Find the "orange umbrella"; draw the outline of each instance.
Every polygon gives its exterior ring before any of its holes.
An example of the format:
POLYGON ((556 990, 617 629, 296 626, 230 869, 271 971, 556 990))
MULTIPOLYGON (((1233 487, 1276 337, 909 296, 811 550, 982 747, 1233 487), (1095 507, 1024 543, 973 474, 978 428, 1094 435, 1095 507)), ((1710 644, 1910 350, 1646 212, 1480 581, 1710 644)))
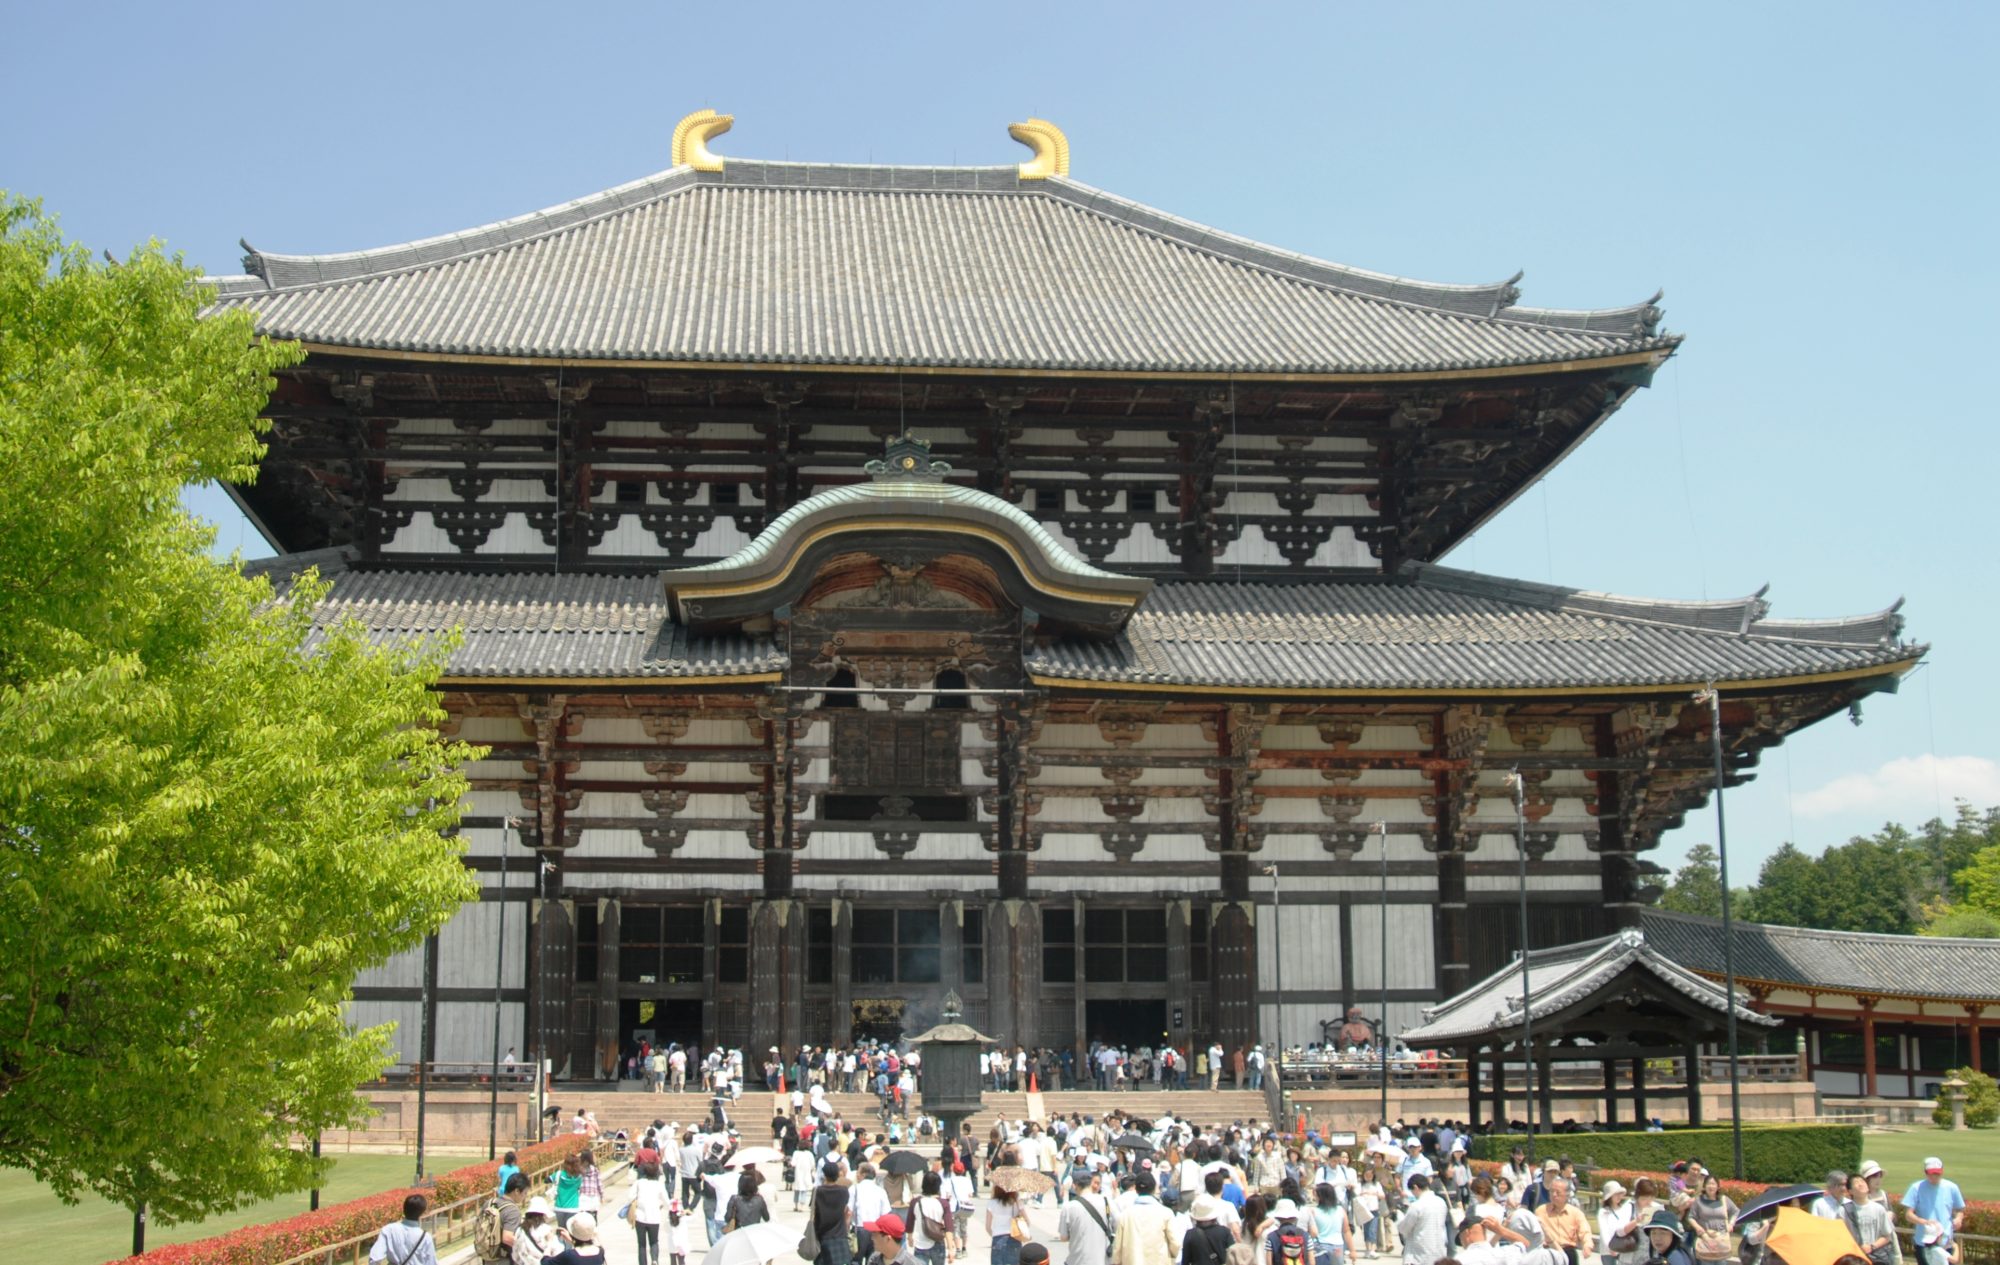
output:
POLYGON ((1842 1257, 1863 1255, 1845 1222, 1817 1217, 1793 1207, 1780 1207, 1774 1224, 1765 1241, 1766 1250, 1782 1258, 1786 1265, 1834 1265, 1842 1257))

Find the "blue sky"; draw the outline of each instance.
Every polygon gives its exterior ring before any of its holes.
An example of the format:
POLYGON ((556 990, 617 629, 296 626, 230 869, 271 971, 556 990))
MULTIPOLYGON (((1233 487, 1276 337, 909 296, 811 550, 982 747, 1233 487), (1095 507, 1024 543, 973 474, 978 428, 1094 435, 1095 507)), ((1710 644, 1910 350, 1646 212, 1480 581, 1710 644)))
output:
MULTIPOLYGON (((1892 819, 1923 820, 1960 797, 2000 803, 1992 728, 2000 697, 1989 659, 1995 616, 1991 484, 2000 449, 1985 373, 1993 356, 2000 5, 1972 4, 831 5, 534 5, 489 3, 11 6, 0 56, 0 186, 43 198, 75 239, 116 252, 155 236, 212 272, 238 272, 238 237, 283 253, 355 249, 444 232, 550 205, 667 167, 673 122, 702 105, 738 116, 718 152, 766 158, 985 165, 1019 160, 1004 125, 1037 114, 1067 130, 1077 179, 1268 243, 1374 269, 1447 282, 1493 281, 1525 268, 1525 302, 1553 306, 1622 305, 1666 288, 1667 327, 1689 336, 1678 358, 1597 436, 1448 561, 1530 579, 1670 598, 1739 595, 1768 582, 1778 616, 1813 617, 1873 610, 1905 596, 1910 635, 1935 647, 1898 696, 1870 700, 1860 729, 1836 718, 1787 743, 1728 804, 1737 880, 1786 838, 1815 849, 1892 819)), ((194 492, 227 548, 264 549, 218 494, 194 492)), ((1705 811, 1668 839, 1659 861, 1714 836, 1705 811)))

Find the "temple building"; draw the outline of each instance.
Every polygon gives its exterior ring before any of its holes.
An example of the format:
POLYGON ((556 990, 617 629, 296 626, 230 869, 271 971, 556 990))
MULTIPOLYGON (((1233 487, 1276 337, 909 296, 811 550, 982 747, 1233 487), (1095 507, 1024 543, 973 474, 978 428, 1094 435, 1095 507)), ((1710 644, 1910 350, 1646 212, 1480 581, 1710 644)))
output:
POLYGON ((1705 684, 1719 688, 1728 779, 1741 781, 1783 736, 1894 685, 1920 658, 1893 611, 1834 621, 1773 620, 1763 598, 1660 602, 1474 574, 1438 562, 1606 421, 1679 346, 1652 301, 1592 312, 1523 306, 1515 283, 1433 285, 1324 262, 1197 224, 1074 181, 1062 132, 1039 119, 1009 129, 1033 153, 1019 166, 893 167, 750 161, 712 150, 730 118, 702 111, 676 128, 671 169, 558 207, 428 240, 341 255, 250 254, 213 300, 310 353, 279 378, 260 478, 233 494, 282 556, 259 566, 278 582, 309 564, 333 580, 321 621, 353 620, 383 640, 463 630, 441 684, 451 732, 483 747, 461 833, 485 890, 437 939, 357 982, 356 1021, 400 1020, 406 1060, 428 996, 437 1059, 487 1059, 499 962, 505 1044, 579 1077, 599 1074, 634 1035, 760 1049, 921 1030, 955 989, 971 1023, 1009 1043, 1311 1041, 1352 1002, 1399 1030, 1506 962, 1518 946, 1517 772, 1537 945, 1637 927, 1660 872, 1643 858, 1713 784, 1705 684))

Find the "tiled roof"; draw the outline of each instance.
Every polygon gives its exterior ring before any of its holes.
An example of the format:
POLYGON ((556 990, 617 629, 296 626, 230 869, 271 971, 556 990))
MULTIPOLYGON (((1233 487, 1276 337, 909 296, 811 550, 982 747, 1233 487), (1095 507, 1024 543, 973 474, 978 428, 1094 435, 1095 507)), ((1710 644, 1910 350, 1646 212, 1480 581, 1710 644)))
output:
MULTIPOLYGON (((447 678, 651 678, 728 677, 778 671, 783 658, 768 639, 737 636, 722 638, 695 637, 668 620, 666 598, 656 577, 507 572, 345 571, 337 558, 299 556, 332 580, 332 590, 315 619, 322 629, 351 619, 379 644, 461 628, 464 633, 444 672, 447 678)), ((281 584, 286 577, 285 558, 246 568, 267 573, 281 584)))
MULTIPOLYGON (((1900 619, 1892 612, 1841 621, 1780 622, 1762 618, 1762 599, 1703 603, 1647 601, 1511 581, 1412 563, 1393 581, 1234 584, 1227 581, 1160 583, 1112 640, 1061 639, 1031 654, 1028 667, 1041 678, 1196 686, 1384 689, 1535 688, 1586 690, 1596 686, 1755 681, 1910 664, 1924 649, 1899 641, 1900 619)), ((763 638, 694 637, 672 622, 660 577, 533 572, 344 571, 337 550, 250 566, 278 578, 315 560, 335 582, 321 621, 352 617, 381 639, 464 627, 465 641, 453 657, 448 675, 507 677, 725 676, 778 670, 782 656, 763 638)))
MULTIPOLYGON (((1729 1011, 1724 990, 1664 957, 1640 931, 1626 930, 1607 938, 1530 952, 1526 968, 1532 993, 1531 1018, 1536 1021, 1552 1018, 1601 989, 1629 970, 1641 970, 1723 1018, 1729 1011)), ((1522 965, 1519 959, 1460 994, 1424 1011, 1425 1023, 1400 1035, 1412 1047, 1448 1045, 1484 1035, 1504 1035, 1523 1024, 1522 965)), ((1738 1003, 1738 1020, 1765 1027, 1777 1022, 1738 1003)))
MULTIPOLYGON (((1738 922, 1733 924, 1735 971, 1738 978, 1848 994, 1893 995, 2000 1002, 2000 941, 1831 931, 1738 922)), ((1646 936, 1661 952, 1688 969, 1720 977, 1724 972, 1721 920, 1649 909, 1642 914, 1646 936)))
POLYGON ((1208 582, 1161 583, 1114 642, 1060 642, 1036 654, 1029 666, 1040 677, 1068 680, 1253 687, 1344 688, 1554 688, 1751 681, 1849 671, 1915 660, 1922 650, 1899 641, 1901 620, 1894 610, 1850 620, 1770 621, 1761 596, 1724 602, 1672 602, 1630 598, 1502 579, 1425 564, 1408 564, 1392 581, 1329 581, 1299 584, 1208 582))
POLYGON ((720 174, 679 168, 539 213, 425 241, 349 254, 286 256, 251 250, 247 277, 217 278, 218 308, 251 308, 264 334, 344 347, 436 354, 562 357, 609 360, 1216 373, 1391 373, 1541 365, 1670 350, 1679 339, 1654 333, 1660 314, 1652 302, 1591 312, 1516 307, 1514 282, 1459 287, 1415 282, 1311 259, 1198 225, 1066 179, 1019 181, 1014 168, 851 167, 731 160, 720 174))

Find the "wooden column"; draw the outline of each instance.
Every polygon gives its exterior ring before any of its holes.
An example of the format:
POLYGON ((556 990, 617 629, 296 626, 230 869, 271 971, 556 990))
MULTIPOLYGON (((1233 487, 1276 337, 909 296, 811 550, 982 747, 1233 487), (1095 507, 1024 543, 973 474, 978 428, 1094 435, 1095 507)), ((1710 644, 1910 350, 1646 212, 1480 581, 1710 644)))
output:
POLYGON ((1437 906, 1436 975, 1441 996, 1451 998, 1466 990, 1472 982, 1469 954, 1466 854, 1454 847, 1445 847, 1437 853, 1438 902, 1437 906))
POLYGON ((1073 974, 1072 981, 1074 994, 1073 1015, 1076 1037, 1077 1066, 1085 1084, 1094 1083, 1095 1068, 1089 1065, 1087 1055, 1089 1041, 1086 987, 1087 979, 1085 945, 1086 900, 1083 892, 1078 891, 1072 899, 1073 920, 1072 924, 1073 974))
POLYGON ((792 899, 765 899, 753 901, 750 912, 750 1040, 746 1055, 760 1065, 772 1045, 780 1047, 781 1057, 793 1056, 802 1038, 805 977, 805 909, 803 903, 792 899))
POLYGON ((575 968, 574 926, 570 903, 556 898, 539 901, 535 912, 536 933, 540 947, 537 956, 537 987, 538 1021, 529 1041, 540 1040, 542 1055, 551 1060, 554 1075, 566 1075, 569 1047, 569 1020, 575 968))
POLYGON ((1189 924, 1191 915, 1191 904, 1185 899, 1170 899, 1165 902, 1168 941, 1167 956, 1168 1029, 1171 1042, 1185 1055, 1191 1055, 1191 1033, 1192 1015, 1187 1000, 1192 997, 1189 924), (1176 1023, 1174 1017, 1177 1009, 1180 1013, 1180 1022, 1176 1023))
POLYGON ((958 991, 962 998, 964 989, 963 969, 963 931, 961 917, 963 901, 945 898, 939 905, 940 931, 940 989, 947 991, 958 991))
MULTIPOLYGON (((831 1029, 823 1038, 833 1044, 844 1045, 850 1042, 853 1017, 851 965, 853 911, 851 902, 836 897, 830 904, 833 927, 833 951, 831 1029)), ((990 910, 987 915, 989 924, 992 916, 990 910)))
POLYGON ((1642 1128, 1650 1124, 1646 1090, 1646 1061, 1644 1056, 1633 1058, 1633 1082, 1636 1122, 1642 1128))
POLYGON ((1983 1072, 1981 1046, 1981 1020, 1983 1013, 1983 1007, 1976 1005, 1968 1005, 1964 1007, 1968 1018, 1968 1031, 1970 1050, 1970 1059, 1969 1066, 1975 1071, 1983 1072))
POLYGON ((1481 1118, 1480 1071, 1480 1058, 1482 1051, 1478 1048, 1467 1050, 1466 1059, 1467 1086, 1468 1090, 1467 1119, 1469 1125, 1478 1129, 1481 1118))
MULTIPOLYGON (((1636 857, 1627 840, 1623 810, 1624 783, 1619 773, 1607 770, 1593 774, 1596 788, 1593 805, 1596 816, 1596 831, 1590 845, 1597 851, 1601 894, 1610 927, 1618 929, 1639 927, 1642 905, 1637 899, 1636 857)), ((1621 755, 1612 717, 1599 719, 1595 734, 1596 755, 1609 760, 1621 755)))
POLYGON ((1865 997, 1861 1002, 1864 1051, 1864 1079, 1863 1090, 1865 1095, 1872 1097, 1878 1094, 1876 1043, 1874 1016, 1875 999, 1865 997))
POLYGON ((1495 1050, 1492 1061, 1492 1097, 1495 1127, 1501 1131, 1505 1131, 1509 1118, 1507 1106, 1506 1071, 1507 1062, 1504 1050, 1495 1050))
POLYGON ((1246 853, 1224 853, 1221 857, 1221 901, 1214 908, 1210 934, 1213 1005, 1216 1032, 1228 1058, 1240 1046, 1248 1047, 1258 1042, 1256 1009, 1257 965, 1255 930, 1249 891, 1250 855, 1246 853))
POLYGON ((1603 1065, 1603 1072, 1605 1096, 1605 1112, 1604 1123, 1615 1128, 1618 1122, 1618 1113, 1617 1060, 1608 1058, 1603 1065))
POLYGON ((715 1049, 720 1043, 720 1005, 718 979, 720 899, 712 898, 703 902, 703 1019, 702 1042, 705 1051, 715 1049))
POLYGON ((1039 1043, 1041 924, 1039 907, 1026 899, 1003 899, 993 902, 988 917, 988 947, 989 1033, 1005 1047, 1020 1045, 1031 1048, 1039 1043))
POLYGON ((1551 1130, 1553 1126, 1552 1091, 1552 1066, 1554 1051, 1551 1047, 1545 1049, 1544 1055, 1536 1061, 1537 1084, 1537 1096, 1539 1100, 1539 1118, 1543 1130, 1551 1130))
POLYGON ((1701 1085, 1702 1081, 1700 1051, 1697 1045, 1690 1043, 1685 1046, 1687 1111, 1689 1127, 1700 1127, 1703 1121, 1701 1085))
POLYGON ((597 903, 598 934, 597 1011, 597 1040, 599 1070, 608 1061, 613 1065, 613 1080, 622 1074, 622 1055, 624 1039, 619 1023, 620 998, 619 975, 620 903, 614 899, 599 899, 597 903))

